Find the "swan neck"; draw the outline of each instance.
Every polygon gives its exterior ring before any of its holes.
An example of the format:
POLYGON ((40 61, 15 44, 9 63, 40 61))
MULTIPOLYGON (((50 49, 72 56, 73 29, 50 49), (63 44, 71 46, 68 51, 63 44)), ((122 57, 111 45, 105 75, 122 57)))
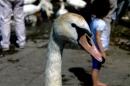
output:
POLYGON ((47 16, 50 17, 51 15, 49 9, 48 5, 47 7, 46 5, 45 9, 47 16))
POLYGON ((63 50, 63 43, 57 39, 53 30, 53 28, 52 28, 50 36, 50 39, 48 45, 48 50, 49 52, 47 53, 52 54, 57 53, 61 55, 63 50))
POLYGON ((38 10, 40 10, 43 4, 44 3, 40 2, 37 7, 38 10))
POLYGON ((47 4, 47 1, 43 1, 41 6, 44 5, 45 6, 45 10, 48 17, 52 16, 51 15, 50 10, 49 12, 49 8, 47 4))
POLYGON ((64 2, 61 2, 61 9, 65 9, 65 5, 64 2))
POLYGON ((61 62, 62 64, 61 58, 63 47, 62 43, 59 42, 56 38, 54 34, 55 33, 51 33, 49 42, 48 47, 46 63, 45 74, 45 85, 43 86, 62 86, 62 82, 61 79, 62 81, 61 74, 61 62))

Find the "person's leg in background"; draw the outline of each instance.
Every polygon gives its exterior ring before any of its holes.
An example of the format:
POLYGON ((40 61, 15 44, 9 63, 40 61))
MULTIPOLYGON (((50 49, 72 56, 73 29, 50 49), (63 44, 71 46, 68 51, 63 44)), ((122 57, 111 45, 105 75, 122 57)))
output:
POLYGON ((130 0, 128 0, 128 9, 130 12, 130 0))
POLYGON ((117 0, 110 0, 110 9, 111 9, 108 14, 104 19, 108 27, 108 32, 110 37, 111 27, 112 15, 115 10, 117 6, 117 0))
POLYGON ((130 0, 128 0, 126 1, 127 5, 127 8, 126 6, 125 12, 121 18, 122 20, 126 21, 130 21, 130 0))
POLYGON ((24 0, 18 0, 13 2, 14 6, 13 11, 15 22, 16 26, 15 24, 15 30, 17 38, 18 38, 17 43, 19 46, 19 48, 24 48, 24 46, 26 42, 26 31, 25 33, 26 28, 25 30, 24 16, 23 8, 24 0))
POLYGON ((128 9, 128 15, 130 21, 130 0, 129 0, 128 9))
POLYGON ((9 42, 10 36, 10 19, 11 15, 10 17, 11 13, 11 10, 12 6, 10 2, 8 1, 10 0, 0 0, 0 8, 1 10, 0 15, 1 19, 0 17, 1 31, 2 37, 1 44, 3 51, 5 51, 9 50, 10 40, 9 42))

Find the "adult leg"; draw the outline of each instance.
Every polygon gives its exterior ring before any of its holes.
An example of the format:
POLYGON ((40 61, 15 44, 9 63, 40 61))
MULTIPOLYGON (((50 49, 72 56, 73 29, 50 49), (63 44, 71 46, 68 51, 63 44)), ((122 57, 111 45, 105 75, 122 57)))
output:
POLYGON ((26 36, 25 32, 26 34, 25 29, 24 16, 23 8, 24 0, 16 0, 18 1, 13 1, 14 6, 13 10, 15 22, 16 23, 15 27, 15 31, 18 39, 17 42, 17 43, 19 46, 20 47, 24 46, 26 42, 25 39, 26 41, 26 36))
POLYGON ((110 2, 110 9, 111 9, 108 14, 104 19, 108 27, 109 34, 110 36, 111 28, 112 15, 115 10, 117 6, 117 0, 109 0, 110 2))
POLYGON ((11 4, 9 1, 10 0, 0 0, 0 6, 1 12, 0 13, 0 17, 1 31, 2 37, 1 44, 2 48, 6 50, 7 49, 8 51, 10 43, 9 41, 10 37, 10 18, 12 5, 11 4))
MULTIPOLYGON (((125 21, 129 21, 129 12, 130 0, 125 0, 125 6, 123 6, 124 8, 122 9, 126 11, 123 11, 123 17, 122 15, 121 20, 125 21)), ((122 0, 122 2, 123 2, 123 1, 122 0)))

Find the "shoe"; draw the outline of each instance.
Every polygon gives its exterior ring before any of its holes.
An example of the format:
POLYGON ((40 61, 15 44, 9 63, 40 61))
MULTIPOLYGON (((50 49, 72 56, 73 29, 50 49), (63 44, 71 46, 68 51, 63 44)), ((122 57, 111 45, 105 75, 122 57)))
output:
POLYGON ((10 48, 4 48, 1 50, 6 51, 10 50, 8 49, 10 48))
POLYGON ((16 47, 22 49, 24 49, 24 45, 22 46, 21 46, 16 42, 18 39, 16 35, 14 33, 12 36, 11 34, 10 40, 11 44, 12 44, 16 47))
POLYGON ((19 46, 20 49, 24 49, 24 46, 19 46))
POLYGON ((15 43, 13 43, 15 47, 22 49, 24 49, 24 44, 23 46, 19 46, 19 43, 18 45, 15 41, 15 43))
POLYGON ((2 48, 1 43, 0 45, 0 50, 4 51, 8 51, 10 49, 8 48, 2 48))
POLYGON ((0 49, 0 58, 4 57, 4 55, 2 49, 0 49))
POLYGON ((24 49, 24 44, 23 46, 19 46, 17 43, 13 45, 15 45, 15 47, 22 49, 24 49))
POLYGON ((124 16, 120 19, 125 20, 129 20, 129 17, 128 16, 124 16))

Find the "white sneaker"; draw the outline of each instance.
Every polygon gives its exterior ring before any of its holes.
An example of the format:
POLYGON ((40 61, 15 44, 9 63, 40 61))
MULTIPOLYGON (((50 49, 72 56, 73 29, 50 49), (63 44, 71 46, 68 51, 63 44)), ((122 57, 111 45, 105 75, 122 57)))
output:
POLYGON ((128 16, 124 16, 120 19, 125 20, 129 20, 129 17, 128 16))
POLYGON ((10 50, 8 49, 10 48, 4 48, 1 50, 6 51, 10 50))
POLYGON ((24 49, 24 46, 19 46, 20 49, 24 49))

